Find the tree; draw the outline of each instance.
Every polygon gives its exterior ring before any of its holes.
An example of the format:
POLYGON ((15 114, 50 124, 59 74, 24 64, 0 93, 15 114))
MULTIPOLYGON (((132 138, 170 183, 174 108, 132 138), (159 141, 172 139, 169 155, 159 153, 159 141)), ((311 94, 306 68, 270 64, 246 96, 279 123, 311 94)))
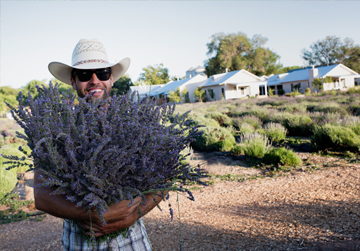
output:
POLYGON ((168 97, 171 102, 179 103, 181 100, 180 90, 179 87, 174 91, 169 90, 171 91, 169 91, 169 95, 168 97))
POLYGON ((126 94, 130 90, 130 86, 134 86, 134 85, 130 77, 126 74, 127 75, 123 75, 121 78, 114 82, 112 89, 111 95, 117 94, 120 95, 126 94))
POLYGON ((58 84, 58 90, 60 94, 64 94, 70 92, 76 94, 76 90, 73 89, 71 85, 65 83, 55 78, 53 78, 48 82, 50 83, 54 84, 52 85, 58 84))
MULTIPOLYGON (((30 93, 33 99, 37 98, 38 96, 39 95, 36 87, 37 85, 40 86, 44 85, 44 86, 48 87, 45 83, 44 81, 35 80, 31 80, 25 87, 23 87, 21 91, 22 91, 23 99, 22 101, 24 105, 26 105, 28 104, 27 99, 30 93)), ((17 99, 18 101, 19 96, 18 94, 17 99)))
POLYGON ((245 69, 254 74, 259 75, 263 75, 276 74, 282 67, 282 65, 278 63, 280 57, 274 52, 264 46, 268 39, 257 34, 250 39, 243 33, 240 32, 236 34, 234 33, 227 35, 223 33, 218 33, 211 36, 212 40, 207 44, 208 50, 207 55, 212 57, 205 61, 204 64, 208 77, 212 75, 225 72, 226 67, 230 71, 245 69))
POLYGON ((169 70, 162 65, 164 64, 159 64, 161 65, 150 66, 150 65, 142 69, 144 72, 140 74, 140 76, 137 80, 144 83, 147 85, 156 85, 165 84, 170 81, 170 77, 168 71, 169 70))
POLYGON ((312 83, 312 85, 314 89, 316 88, 320 90, 321 89, 323 89, 323 81, 319 78, 315 78, 312 83))
POLYGON ((303 58, 310 67, 311 65, 318 66, 322 66, 341 63, 347 66, 356 71, 360 71, 360 62, 359 58, 360 52, 360 47, 354 44, 353 40, 349 38, 345 38, 342 43, 341 38, 334 36, 327 36, 324 40, 319 40, 311 45, 310 46, 310 50, 303 49, 303 58))
POLYGON ((205 91, 200 87, 198 87, 194 92, 194 96, 200 101, 198 102, 203 102, 203 100, 204 100, 206 96, 205 95, 205 91))
POLYGON ((189 93, 187 89, 185 87, 181 93, 181 96, 183 99, 185 103, 190 103, 189 93))
POLYGON ((289 71, 302 68, 303 67, 297 66, 287 66, 289 67, 284 67, 279 70, 278 74, 285 73, 289 72, 289 71))

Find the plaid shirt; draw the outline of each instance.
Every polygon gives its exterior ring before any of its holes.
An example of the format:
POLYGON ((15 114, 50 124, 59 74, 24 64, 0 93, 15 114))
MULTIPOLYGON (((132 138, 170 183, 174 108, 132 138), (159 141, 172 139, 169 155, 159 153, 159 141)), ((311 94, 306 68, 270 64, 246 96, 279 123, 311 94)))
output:
MULTIPOLYGON (((146 230, 144 225, 142 219, 139 219, 135 224, 129 228, 130 232, 126 239, 120 234, 109 242, 96 243, 95 250, 98 251, 106 251, 110 250, 115 251, 150 251, 152 250, 150 242, 148 238, 146 230)), ((82 237, 82 233, 78 226, 73 224, 68 220, 64 220, 63 232, 63 236, 62 240, 64 251, 89 251, 93 250, 93 246, 87 243, 84 237, 82 237)))

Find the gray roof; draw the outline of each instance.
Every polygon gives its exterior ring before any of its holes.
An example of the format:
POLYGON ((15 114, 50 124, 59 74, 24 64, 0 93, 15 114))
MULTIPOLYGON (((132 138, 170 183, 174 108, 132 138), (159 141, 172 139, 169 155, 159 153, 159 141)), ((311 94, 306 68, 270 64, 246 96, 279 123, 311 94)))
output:
MULTIPOLYGON (((287 73, 279 74, 269 77, 267 81, 269 85, 282 84, 280 83, 308 80, 309 78, 309 72, 308 74, 310 68, 305 68, 303 69, 298 69, 290 71, 287 73)), ((323 77, 332 70, 338 66, 340 65, 338 63, 337 65, 323 66, 314 68, 318 70, 318 75, 314 77, 318 78, 322 78, 323 77)))

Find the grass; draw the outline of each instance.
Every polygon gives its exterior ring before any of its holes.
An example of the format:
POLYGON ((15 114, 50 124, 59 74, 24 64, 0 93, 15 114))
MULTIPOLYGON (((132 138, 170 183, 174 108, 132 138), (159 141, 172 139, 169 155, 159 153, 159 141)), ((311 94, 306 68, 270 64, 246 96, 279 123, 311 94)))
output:
POLYGON ((34 207, 34 201, 26 201, 20 200, 19 195, 17 194, 11 193, 0 199, 0 206, 5 206, 9 207, 9 209, 2 211, 0 211, 0 224, 4 224, 19 221, 30 219, 38 221, 40 221, 46 217, 45 213, 43 212, 31 212, 27 213, 20 208, 31 205, 34 207))

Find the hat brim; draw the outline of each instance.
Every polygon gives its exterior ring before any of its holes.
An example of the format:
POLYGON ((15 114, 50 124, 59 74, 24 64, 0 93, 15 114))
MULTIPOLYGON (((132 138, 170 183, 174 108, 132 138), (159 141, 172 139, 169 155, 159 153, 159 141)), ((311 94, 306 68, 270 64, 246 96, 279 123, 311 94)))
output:
POLYGON ((120 61, 121 62, 115 63, 89 63, 76 66, 72 66, 59 62, 53 62, 49 63, 48 68, 51 74, 57 79, 67 84, 71 85, 71 73, 73 69, 92 69, 109 68, 109 66, 112 70, 113 78, 114 82, 121 78, 126 72, 128 69, 130 65, 130 60, 129 58, 125 58, 120 61))

